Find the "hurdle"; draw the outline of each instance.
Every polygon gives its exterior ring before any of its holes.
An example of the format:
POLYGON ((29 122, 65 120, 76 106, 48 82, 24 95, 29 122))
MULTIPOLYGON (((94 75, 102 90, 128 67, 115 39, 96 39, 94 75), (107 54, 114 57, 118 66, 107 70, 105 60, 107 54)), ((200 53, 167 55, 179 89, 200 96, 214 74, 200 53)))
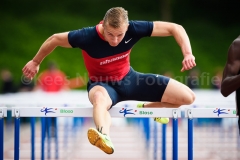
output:
MULTIPOLYGON (((18 107, 16 106, 12 108, 12 115, 15 119, 15 123, 14 152, 14 160, 19 160, 19 142, 20 136, 19 132, 20 128, 20 117, 92 117, 92 107, 56 107, 58 106, 50 107, 18 107)), ((178 108, 138 108, 124 105, 123 107, 113 107, 109 112, 112 117, 142 118, 157 117, 164 117, 173 118, 173 153, 172 151, 173 156, 173 160, 178 160, 178 120, 181 116, 181 110, 178 108)), ((41 153, 41 159, 44 160, 44 143, 42 142, 41 153)), ((32 159, 34 159, 34 146, 32 143, 32 155, 32 159)), ((31 142, 34 143, 34 135, 30 136, 33 138, 31 142)), ((32 128, 32 134, 34 134, 34 128, 32 128)), ((42 136, 42 141, 44 140, 44 136, 42 136)))
POLYGON ((234 108, 185 108, 185 118, 188 118, 188 160, 193 160, 193 119, 196 118, 235 118, 239 117, 236 114, 236 109, 234 108))
POLYGON ((7 108, 5 107, 0 107, 0 159, 3 160, 4 158, 4 117, 7 117, 7 108))

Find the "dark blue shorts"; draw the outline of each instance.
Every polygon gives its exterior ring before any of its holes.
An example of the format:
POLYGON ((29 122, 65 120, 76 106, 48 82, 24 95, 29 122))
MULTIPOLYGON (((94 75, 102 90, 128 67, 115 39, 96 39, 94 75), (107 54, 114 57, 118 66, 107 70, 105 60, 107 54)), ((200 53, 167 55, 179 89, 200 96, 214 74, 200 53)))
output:
POLYGON ((100 82, 96 82, 89 80, 87 87, 88 93, 94 86, 99 85, 105 88, 107 91, 112 101, 112 106, 113 106, 119 102, 127 100, 145 101, 156 102, 160 102, 162 98, 163 94, 170 79, 167 77, 161 75, 155 74, 145 74, 137 72, 130 68, 130 70, 128 73, 122 80, 118 81, 100 82))

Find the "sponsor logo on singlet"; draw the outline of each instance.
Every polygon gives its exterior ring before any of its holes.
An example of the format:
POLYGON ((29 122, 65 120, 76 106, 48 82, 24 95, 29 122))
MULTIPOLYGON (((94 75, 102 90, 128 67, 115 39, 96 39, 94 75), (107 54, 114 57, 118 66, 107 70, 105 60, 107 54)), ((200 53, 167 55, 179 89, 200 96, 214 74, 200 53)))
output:
POLYGON ((129 53, 119 56, 109 59, 103 60, 105 61, 100 62, 100 65, 104 65, 115 61, 120 60, 128 56, 130 54, 129 53))

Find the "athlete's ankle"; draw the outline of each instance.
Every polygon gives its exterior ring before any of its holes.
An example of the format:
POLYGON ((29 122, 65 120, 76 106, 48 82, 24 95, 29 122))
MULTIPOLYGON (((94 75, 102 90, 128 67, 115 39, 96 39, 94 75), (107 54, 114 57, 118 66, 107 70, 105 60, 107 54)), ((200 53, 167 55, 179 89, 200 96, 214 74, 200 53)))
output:
POLYGON ((142 108, 145 108, 146 103, 143 103, 142 106, 142 108))

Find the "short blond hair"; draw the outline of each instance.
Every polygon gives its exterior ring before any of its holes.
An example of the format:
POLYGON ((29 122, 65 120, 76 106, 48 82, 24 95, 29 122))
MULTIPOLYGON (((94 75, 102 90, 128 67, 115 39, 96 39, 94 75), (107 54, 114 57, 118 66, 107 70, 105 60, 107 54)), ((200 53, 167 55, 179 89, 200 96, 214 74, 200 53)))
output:
POLYGON ((103 19, 103 25, 105 25, 106 27, 107 24, 114 28, 118 28, 123 24, 125 23, 128 24, 128 11, 121 7, 113 7, 115 8, 110 8, 106 13, 103 19))

